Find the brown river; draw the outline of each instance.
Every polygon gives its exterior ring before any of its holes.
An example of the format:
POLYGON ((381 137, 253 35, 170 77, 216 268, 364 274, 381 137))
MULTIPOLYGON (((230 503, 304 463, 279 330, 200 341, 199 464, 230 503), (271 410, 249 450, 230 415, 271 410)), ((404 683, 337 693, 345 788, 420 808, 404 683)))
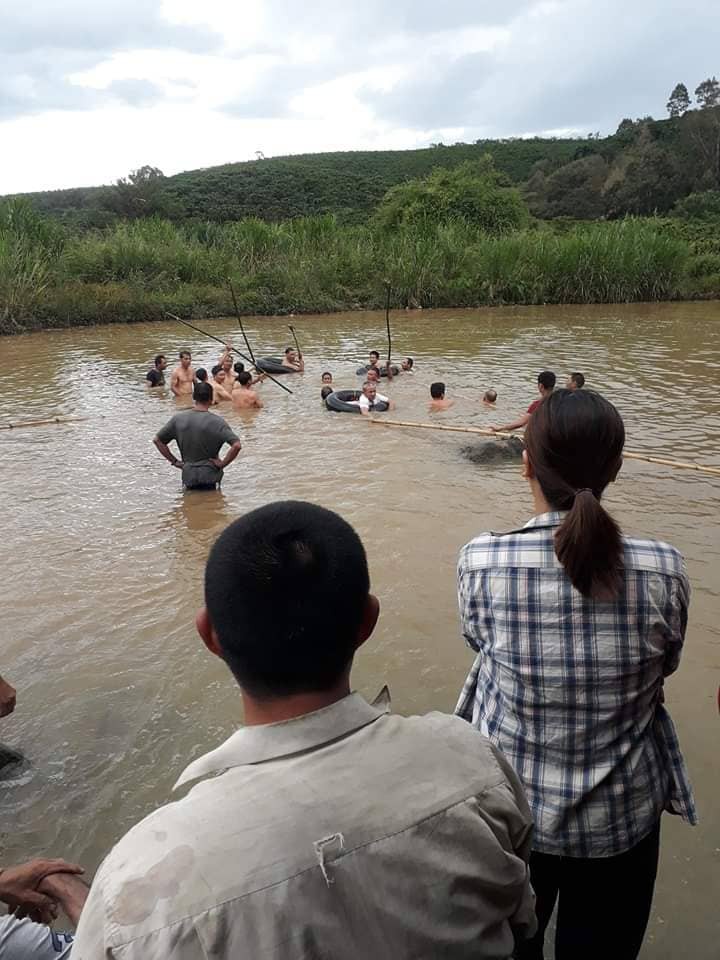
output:
MULTIPOLYGON (((175 323, 107 326, 26 335, 0 340, 0 422, 59 416, 88 418, 82 422, 0 432, 0 475, 4 556, 0 671, 18 690, 17 711, 0 724, 0 740, 27 756, 27 763, 0 783, 2 794, 2 865, 42 853, 81 861, 91 873, 110 846, 130 825, 169 798, 172 783, 187 763, 225 738, 241 720, 238 694, 222 665, 206 653, 193 627, 208 547, 226 524, 243 512, 277 498, 306 498, 338 510, 356 526, 368 549, 373 586, 383 605, 378 630, 356 660, 355 686, 369 696, 388 681, 399 713, 452 710, 472 658, 461 639, 456 609, 455 566, 458 548, 481 530, 511 528, 531 517, 531 502, 517 464, 476 466, 462 458, 463 434, 370 426, 363 418, 326 412, 319 399, 320 373, 329 368, 338 387, 357 386, 356 365, 371 349, 386 350, 384 315, 362 313, 294 319, 307 362, 306 374, 285 379, 292 397, 268 382, 260 388, 266 405, 259 413, 222 412, 242 436, 243 453, 227 470, 222 492, 182 495, 179 475, 156 453, 150 439, 178 406, 168 391, 149 392, 142 381, 155 353, 191 348, 196 366, 217 363, 219 345, 175 323)), ((481 426, 514 419, 535 397, 538 370, 584 371, 588 386, 606 394, 621 409, 632 449, 720 465, 720 303, 404 312, 393 320, 394 356, 413 355, 416 372, 399 377, 391 387, 398 419, 481 426), (443 379, 457 405, 447 413, 427 415, 428 383, 443 379), (500 393, 495 415, 478 403, 489 386, 500 393)), ((665 688, 695 786, 701 819, 697 829, 664 817, 661 868, 642 960, 717 959, 720 939, 720 718, 716 699, 720 675, 720 478, 628 461, 606 500, 627 532, 669 540, 685 553, 694 590, 684 660, 665 688)), ((257 355, 277 355, 290 342, 286 319, 248 318, 246 328, 257 355)), ((235 320, 213 320, 199 325, 242 346, 235 320)))

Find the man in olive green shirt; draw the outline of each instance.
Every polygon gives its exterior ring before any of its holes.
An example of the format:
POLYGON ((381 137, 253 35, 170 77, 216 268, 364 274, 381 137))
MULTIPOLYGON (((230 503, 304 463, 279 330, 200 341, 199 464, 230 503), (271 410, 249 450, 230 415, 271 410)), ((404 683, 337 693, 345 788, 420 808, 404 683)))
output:
POLYGON ((204 960, 508 960, 517 940, 535 931, 534 898, 527 878, 532 819, 518 779, 499 752, 467 722, 439 713, 407 718, 392 714, 386 689, 372 704, 350 689, 350 673, 355 650, 371 636, 379 614, 379 602, 370 592, 365 551, 355 531, 336 514, 311 504, 290 501, 271 504, 246 514, 228 527, 212 548, 205 574, 205 605, 195 620, 205 646, 227 664, 240 686, 245 724, 221 746, 193 762, 178 779, 179 799, 151 814, 120 840, 98 871, 80 921, 72 960, 204 960))

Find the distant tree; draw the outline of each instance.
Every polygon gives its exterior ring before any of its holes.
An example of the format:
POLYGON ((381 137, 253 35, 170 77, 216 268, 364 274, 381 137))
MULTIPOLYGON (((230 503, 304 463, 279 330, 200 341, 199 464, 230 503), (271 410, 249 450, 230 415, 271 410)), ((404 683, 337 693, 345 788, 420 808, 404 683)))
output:
POLYGON ((165 176, 160 169, 149 165, 145 165, 133 171, 126 177, 118 179, 114 185, 106 190, 101 204, 105 207, 123 218, 134 219, 143 217, 169 214, 168 206, 163 194, 165 176))
POLYGON ((697 167, 695 188, 700 190, 709 189, 720 189, 720 106, 704 108, 690 113, 687 118, 688 129, 694 149, 697 167))
POLYGON ((387 192, 375 214, 375 220, 381 227, 391 229, 407 225, 433 227, 452 220, 463 220, 492 234, 500 234, 523 226, 528 220, 528 209, 518 189, 509 186, 508 178, 496 170, 490 155, 485 153, 479 162, 467 161, 452 169, 437 167, 425 178, 407 181, 392 188, 387 192))
POLYGON ((667 109, 668 113, 671 118, 676 118, 685 114, 690 107, 690 98, 687 88, 683 83, 679 83, 674 88, 667 103, 667 109))
POLYGON ((597 219, 603 216, 605 209, 603 195, 603 189, 608 173, 608 166, 604 158, 596 153, 576 160, 563 166, 542 180, 536 174, 528 181, 526 196, 532 213, 542 219, 552 219, 560 217, 568 217, 576 219, 597 219))
POLYGON ((696 89, 695 94, 697 102, 702 109, 711 108, 720 105, 720 84, 715 76, 700 83, 696 89))
POLYGON ((697 219, 720 221, 720 190, 708 190, 708 191, 693 193, 676 203, 672 210, 672 214, 679 217, 697 219))
POLYGON ((650 125, 645 124, 635 143, 620 154, 610 171, 603 190, 606 216, 613 218, 628 214, 645 215, 668 211, 678 198, 686 194, 689 188, 687 173, 675 153, 654 140, 650 125))

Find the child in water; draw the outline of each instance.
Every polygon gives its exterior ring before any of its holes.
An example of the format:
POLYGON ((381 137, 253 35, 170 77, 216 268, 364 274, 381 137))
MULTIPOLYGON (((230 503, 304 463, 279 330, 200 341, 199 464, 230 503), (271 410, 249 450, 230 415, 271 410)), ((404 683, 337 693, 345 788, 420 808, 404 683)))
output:
POLYGON ((495 409, 495 406, 497 398, 497 392, 493 389, 488 389, 485 393, 482 399, 483 406, 493 409, 495 409))

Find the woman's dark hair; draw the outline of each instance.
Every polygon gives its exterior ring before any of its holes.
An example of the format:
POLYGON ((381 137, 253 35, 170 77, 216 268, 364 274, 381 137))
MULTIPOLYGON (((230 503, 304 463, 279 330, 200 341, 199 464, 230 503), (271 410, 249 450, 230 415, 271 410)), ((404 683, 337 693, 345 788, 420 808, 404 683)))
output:
POLYGON ((554 509, 569 512, 555 534, 555 552, 575 588, 587 598, 606 600, 616 596, 622 582, 623 550, 620 530, 617 524, 601 505, 600 499, 607 485, 614 480, 620 468, 625 437, 624 424, 616 408, 606 399, 594 392, 561 389, 548 396, 532 414, 525 435, 528 459, 546 500, 554 509))

